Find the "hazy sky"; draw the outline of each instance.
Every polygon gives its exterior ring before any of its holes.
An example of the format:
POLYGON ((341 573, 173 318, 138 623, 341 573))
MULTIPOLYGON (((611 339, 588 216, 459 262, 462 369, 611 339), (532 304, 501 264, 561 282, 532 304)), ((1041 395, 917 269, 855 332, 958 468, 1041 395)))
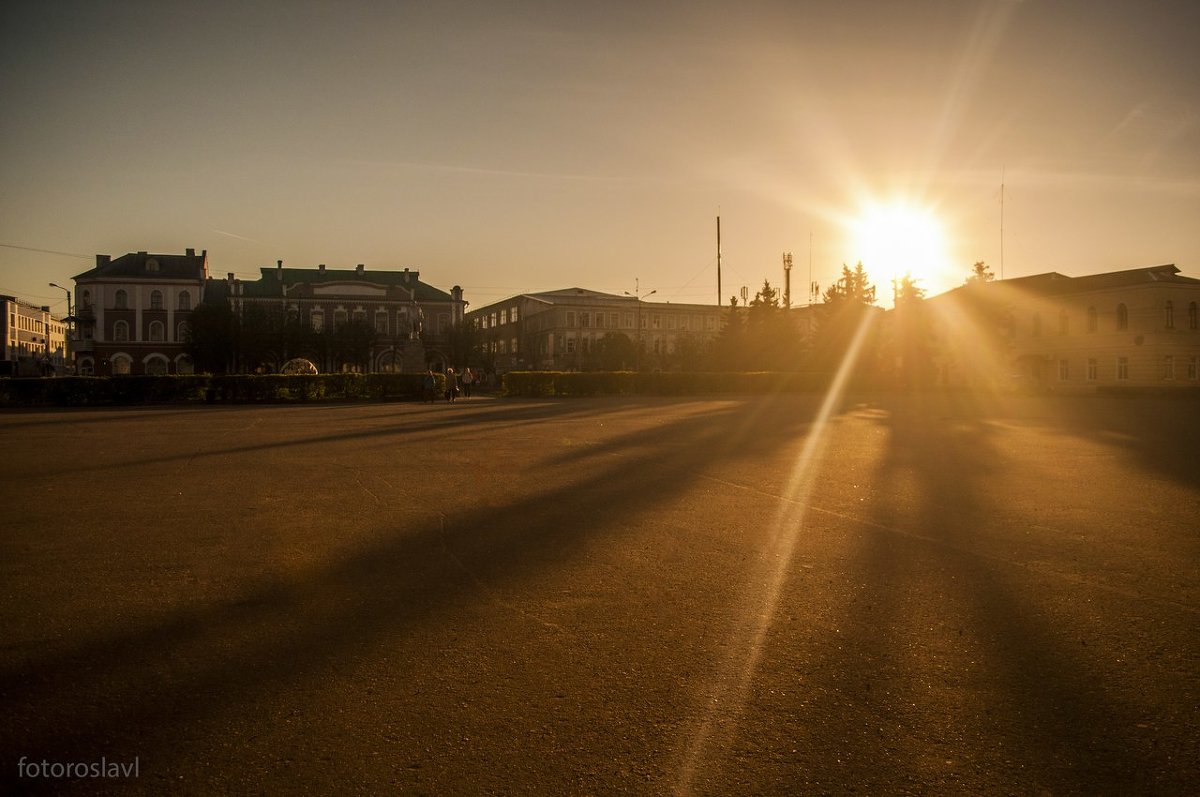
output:
POLYGON ((461 284, 475 306, 518 292, 576 286, 614 292, 657 289, 656 300, 716 302, 715 216, 722 216, 724 296, 782 280, 781 252, 794 253, 793 301, 804 303, 811 251, 813 279, 825 286, 863 251, 846 230, 865 203, 898 199, 930 207, 945 230, 954 274, 925 278, 933 291, 958 283, 978 259, 1001 270, 1000 185, 1004 174, 1004 268, 1006 277, 1055 270, 1074 275, 1172 262, 1194 276, 1200 269, 1200 3, 1151 0, 705 3, 301 2, 49 2, 3 3, 0 22, 0 292, 66 307, 61 293, 45 287, 88 269, 96 252, 209 250, 211 272, 252 278, 265 265, 414 268, 437 287, 461 284))

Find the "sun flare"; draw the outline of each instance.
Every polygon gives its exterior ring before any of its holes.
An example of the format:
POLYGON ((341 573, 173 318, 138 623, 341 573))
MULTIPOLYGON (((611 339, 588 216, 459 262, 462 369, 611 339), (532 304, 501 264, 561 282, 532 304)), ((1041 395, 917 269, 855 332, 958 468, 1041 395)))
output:
POLYGON ((931 293, 941 290, 951 268, 946 235, 939 218, 928 208, 904 201, 894 201, 885 203, 868 203, 847 226, 854 259, 862 262, 882 296, 890 292, 891 282, 909 275, 923 288, 931 293))

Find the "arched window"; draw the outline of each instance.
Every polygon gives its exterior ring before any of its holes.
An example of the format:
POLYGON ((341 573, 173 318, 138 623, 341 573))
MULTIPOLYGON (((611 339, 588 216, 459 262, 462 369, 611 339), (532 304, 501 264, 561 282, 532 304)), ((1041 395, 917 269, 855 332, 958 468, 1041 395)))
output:
POLYGON ((129 340, 129 332, 128 321, 120 320, 115 322, 113 328, 113 340, 119 342, 125 342, 129 340))
POLYGON ((194 374, 194 365, 193 361, 188 355, 184 354, 176 358, 176 374, 194 374))
POLYGON ((150 309, 155 310, 162 310, 164 306, 163 303, 163 293, 159 290, 152 290, 150 297, 150 309))
POLYGON ((164 375, 168 373, 168 362, 165 357, 159 356, 150 356, 145 362, 145 373, 152 375, 164 375))
POLYGON ((113 357, 111 361, 112 370, 112 374, 116 376, 130 375, 131 371, 131 358, 126 355, 121 354, 113 357))
POLYGON ((1116 313, 1116 324, 1118 330, 1124 330, 1128 329, 1128 309, 1124 303, 1117 304, 1116 313))
POLYGON ((176 342, 186 342, 188 338, 189 327, 186 321, 181 321, 177 326, 177 333, 176 342))
POLYGON ((1172 301, 1168 300, 1165 305, 1165 326, 1169 329, 1173 329, 1175 325, 1174 322, 1174 309, 1172 301))
POLYGON ((1087 311, 1087 332, 1093 333, 1097 332, 1098 322, 1097 310, 1094 306, 1090 306, 1087 311))
POLYGON ((148 330, 149 340, 152 342, 162 342, 164 339, 164 324, 160 321, 154 321, 150 323, 148 330))
POLYGON ((1194 330, 1198 329, 1198 312, 1197 303, 1193 301, 1189 304, 1188 311, 1188 319, 1189 329, 1194 330))
POLYGON ((80 359, 78 365, 79 375, 89 376, 94 375, 94 362, 92 358, 86 357, 80 359))
POLYGON ((186 291, 181 291, 178 297, 178 310, 185 311, 191 310, 191 303, 190 292, 186 291))
POLYGON ((122 289, 118 289, 115 294, 114 299, 114 309, 128 309, 128 296, 126 291, 122 289))
POLYGON ((91 308, 91 297, 90 290, 84 290, 82 293, 82 300, 80 310, 87 310, 91 308))

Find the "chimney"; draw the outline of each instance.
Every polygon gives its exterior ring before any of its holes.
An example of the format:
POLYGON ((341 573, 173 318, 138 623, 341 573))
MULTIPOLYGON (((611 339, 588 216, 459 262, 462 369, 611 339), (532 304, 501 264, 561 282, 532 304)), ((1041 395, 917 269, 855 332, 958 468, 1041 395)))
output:
POLYGON ((356 274, 358 275, 362 275, 364 271, 364 264, 359 263, 356 267, 356 274))
POLYGON ((195 249, 193 248, 187 248, 186 251, 186 256, 189 257, 194 257, 195 255, 195 249))
POLYGON ((96 254, 96 266, 99 267, 106 265, 111 261, 111 256, 106 254, 96 254))
POLYGON ((281 260, 277 260, 277 266, 276 273, 278 280, 282 281, 283 260, 279 259, 281 260))
POLYGON ((326 265, 324 264, 319 264, 318 266, 318 270, 319 274, 324 274, 326 269, 326 265))
POLYGON ((207 255, 207 250, 205 249, 201 251, 201 257, 206 259, 207 255))
POLYGON ((227 275, 227 282, 231 284, 234 282, 235 276, 233 272, 228 272, 227 275))

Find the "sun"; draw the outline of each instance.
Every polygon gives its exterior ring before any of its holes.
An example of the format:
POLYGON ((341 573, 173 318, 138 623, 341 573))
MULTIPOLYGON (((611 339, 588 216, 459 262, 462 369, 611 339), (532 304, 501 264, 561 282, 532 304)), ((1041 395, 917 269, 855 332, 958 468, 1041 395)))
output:
POLYGON ((940 289, 951 268, 946 235, 942 224, 931 209, 902 199, 883 203, 873 202, 865 204, 859 214, 847 224, 854 259, 861 262, 877 287, 881 297, 890 294, 892 281, 909 275, 930 294, 940 289))

